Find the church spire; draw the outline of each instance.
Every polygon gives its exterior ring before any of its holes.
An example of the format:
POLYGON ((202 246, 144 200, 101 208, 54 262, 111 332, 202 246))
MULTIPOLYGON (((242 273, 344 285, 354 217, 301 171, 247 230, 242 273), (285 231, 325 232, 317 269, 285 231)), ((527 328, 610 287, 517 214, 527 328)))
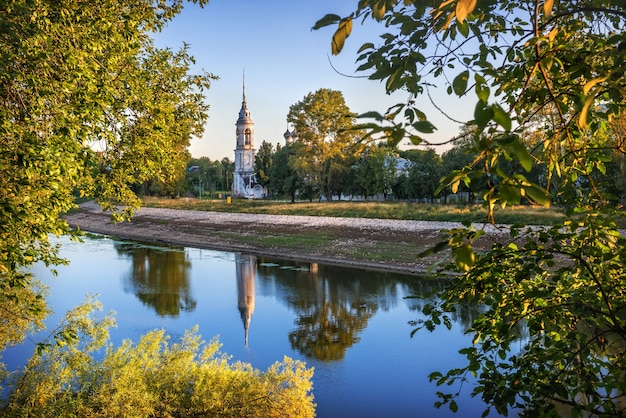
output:
POLYGON ((243 103, 247 102, 246 101, 246 97, 245 80, 245 68, 243 71, 243 103))
POLYGON ((243 86, 242 84, 243 89, 242 104, 239 115, 239 120, 238 118, 237 124, 242 124, 244 123, 253 124, 247 104, 246 98, 245 75, 245 69, 243 72, 243 86))

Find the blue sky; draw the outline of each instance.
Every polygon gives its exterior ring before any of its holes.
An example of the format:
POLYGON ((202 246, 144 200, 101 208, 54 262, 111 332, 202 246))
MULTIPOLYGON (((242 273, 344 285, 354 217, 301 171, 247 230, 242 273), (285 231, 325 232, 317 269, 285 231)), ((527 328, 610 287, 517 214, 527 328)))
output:
MULTIPOLYGON (((336 70, 355 77, 357 50, 366 41, 378 43, 378 35, 384 28, 378 24, 356 25, 340 56, 330 56, 330 42, 334 29, 329 27, 316 31, 310 30, 316 21, 328 13, 346 15, 355 7, 357 0, 275 0, 270 2, 257 0, 212 0, 204 9, 188 2, 183 12, 155 37, 157 46, 179 49, 186 42, 196 60, 197 70, 202 69, 219 77, 205 94, 210 107, 208 120, 203 138, 193 138, 190 150, 193 157, 207 156, 213 160, 225 157, 234 160, 235 126, 242 99, 242 77, 245 69, 246 98, 255 126, 255 145, 257 149, 262 141, 284 144, 283 134, 287 128, 286 117, 290 106, 299 101, 307 94, 321 88, 329 88, 342 91, 347 104, 353 112, 362 113, 373 110, 383 112, 392 105, 406 100, 406 94, 402 92, 389 96, 380 82, 338 74, 331 66, 329 58, 336 70)), ((442 141, 458 133, 458 124, 438 118, 428 103, 424 103, 424 109, 439 130, 429 138, 435 141, 442 141)), ((464 111, 459 102, 446 112, 464 111)))

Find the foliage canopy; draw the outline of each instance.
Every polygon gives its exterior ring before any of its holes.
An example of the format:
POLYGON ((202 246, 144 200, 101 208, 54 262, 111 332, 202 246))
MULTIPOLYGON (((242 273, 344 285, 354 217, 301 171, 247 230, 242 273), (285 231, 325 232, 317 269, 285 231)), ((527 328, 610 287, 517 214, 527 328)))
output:
MULTIPOLYGON (((483 233, 466 227, 445 232, 449 238, 432 251, 449 250, 451 267, 460 272, 442 295, 443 302, 425 309, 433 317, 425 325, 449 324, 447 314, 459 299, 484 304, 485 312, 473 323, 474 344, 461 352, 468 358, 468 367, 430 375, 438 385, 465 381, 469 375, 478 379, 473 394, 481 396, 487 405, 506 415, 512 407, 532 416, 561 414, 567 407, 572 414, 624 415, 626 331, 626 240, 614 222, 625 215, 605 174, 609 161, 622 161, 626 150, 620 128, 623 123, 626 92, 626 4, 620 0, 469 0, 427 1, 361 0, 350 16, 327 15, 316 23, 314 29, 336 24, 331 46, 333 54, 339 53, 351 32, 353 20, 374 18, 388 29, 377 44, 368 41, 359 48, 358 71, 366 72, 371 79, 384 81, 387 92, 403 89, 410 94, 408 101, 389 108, 386 113, 370 112, 364 116, 377 118, 378 123, 362 125, 373 134, 384 133, 392 145, 407 137, 415 143, 423 142, 421 135, 435 130, 415 98, 435 87, 445 88, 450 96, 474 96, 475 102, 473 117, 465 123, 463 138, 464 144, 476 157, 464 167, 448 173, 439 188, 455 191, 464 184, 487 205, 493 223, 495 207, 524 202, 541 205, 560 204, 568 216, 562 225, 552 228, 508 226, 509 242, 496 244, 487 253, 475 253, 472 242, 483 233)), ((440 393, 441 402, 456 410, 454 394, 440 393)))
POLYGON ((325 88, 321 88, 315 92, 307 94, 303 99, 290 107, 287 119, 294 127, 298 137, 296 142, 300 145, 294 149, 298 152, 291 161, 292 168, 299 173, 306 183, 319 190, 327 201, 331 201, 333 195, 340 195, 350 167, 356 160, 358 154, 362 149, 359 132, 352 129, 357 115, 350 111, 341 92, 325 88))
MULTIPOLYGON (((203 92, 216 77, 208 73, 192 74, 189 69, 194 62, 186 44, 178 51, 156 48, 150 35, 162 29, 183 7, 182 0, 91 1, 77 0, 6 0, 0 6, 0 349, 23 341, 28 331, 41 328, 46 312, 44 292, 27 270, 35 261, 54 266, 63 263, 47 236, 72 233, 61 216, 73 208, 76 197, 94 197, 119 220, 127 218, 140 203, 134 187, 152 181, 173 183, 184 175, 190 137, 201 135, 209 106, 204 103, 203 92)), ((214 342, 201 351, 199 338, 190 332, 179 344, 170 345, 161 330, 146 335, 136 346, 127 341, 118 349, 109 348, 101 361, 95 351, 105 345, 111 318, 98 322, 89 317, 95 305, 88 302, 68 314, 66 323, 54 332, 51 341, 40 346, 22 374, 17 372, 1 412, 3 416, 172 416, 195 415, 247 416, 313 416, 314 406, 309 395, 311 372, 300 363, 286 359, 263 374, 244 364, 228 364, 225 357, 217 354, 218 343, 214 342)), ((0 378, 8 376, 0 363, 0 378)))
MULTIPOLYGON (((203 100, 202 92, 214 77, 209 74, 190 75, 189 68, 193 61, 185 45, 180 51, 155 48, 150 37, 150 32, 159 30, 183 8, 180 0, 154 3, 148 0, 129 3, 117 0, 99 2, 11 0, 0 6, 0 206, 0 304, 4 312, 19 312, 14 323, 36 320, 43 311, 42 299, 36 295, 12 297, 12 292, 31 292, 31 278, 22 269, 39 260, 51 265, 62 263, 48 241, 48 235, 70 233, 61 215, 73 208, 75 196, 96 196, 105 209, 115 210, 116 205, 128 205, 127 214, 139 203, 132 186, 152 178, 171 179, 182 175, 188 156, 186 149, 191 136, 201 134, 208 107, 203 100), (31 300, 27 307, 16 305, 31 300)), ((0 346, 20 340, 4 333, 0 338, 0 346)))

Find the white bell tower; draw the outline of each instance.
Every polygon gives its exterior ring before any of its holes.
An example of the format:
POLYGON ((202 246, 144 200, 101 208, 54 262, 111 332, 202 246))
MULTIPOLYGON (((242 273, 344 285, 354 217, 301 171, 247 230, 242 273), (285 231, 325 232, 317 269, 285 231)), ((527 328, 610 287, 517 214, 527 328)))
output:
POLYGON ((243 197, 248 198, 254 196, 253 187, 256 183, 254 173, 255 152, 254 145, 254 123, 250 115, 246 100, 245 81, 245 75, 244 73, 243 84, 243 93, 242 106, 239 113, 239 117, 236 123, 236 134, 235 167, 232 189, 233 197, 243 197))

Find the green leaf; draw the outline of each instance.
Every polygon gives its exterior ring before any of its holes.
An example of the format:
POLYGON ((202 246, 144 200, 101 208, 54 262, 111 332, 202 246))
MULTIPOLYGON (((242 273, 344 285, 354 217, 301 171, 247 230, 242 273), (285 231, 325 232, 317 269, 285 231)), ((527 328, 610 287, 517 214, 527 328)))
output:
POLYGON ((546 190, 537 185, 533 185, 524 187, 524 191, 527 197, 528 197, 534 202, 543 206, 550 207, 550 196, 546 190))
POLYGON ((380 122, 381 122, 385 119, 382 114, 376 111, 370 111, 361 114, 357 116, 357 118, 362 119, 369 118, 374 119, 380 122))
POLYGON ((454 253, 456 257, 456 265, 460 268, 465 271, 469 271, 474 264, 475 260, 475 254, 471 245, 465 244, 455 249, 454 253))
POLYGON ((451 400, 449 404, 449 407, 452 412, 456 413, 458 411, 458 407, 457 403, 453 400, 451 400))
POLYGON ((500 187, 500 198, 504 205, 505 204, 516 205, 520 203, 521 199, 521 187, 510 183, 503 183, 500 187))
POLYGON ((436 129, 436 128, 431 122, 427 121, 419 121, 412 124, 412 125, 418 132, 425 133, 433 133, 436 129))
POLYGON ((521 141, 519 137, 515 135, 511 135, 498 140, 498 143, 504 148, 505 152, 510 155, 515 156, 520 163, 522 167, 526 172, 530 172, 533 164, 533 160, 525 145, 521 141))
POLYGON ((370 49, 374 49, 374 47, 375 47, 373 43, 365 43, 359 48, 360 49, 356 52, 360 54, 366 50, 370 49))
POLYGON ((457 27, 458 31, 465 37, 467 38, 469 34, 469 26, 467 22, 465 21, 457 23, 457 27))
POLYGON ((323 27, 335 24, 341 21, 341 17, 335 14, 328 14, 316 22, 314 26, 313 25, 312 30, 317 30, 323 27))
POLYGON ((507 131, 510 131, 512 123, 509 116, 499 104, 495 104, 492 106, 493 110, 493 120, 501 126, 507 131))
POLYGON ((452 84, 453 90, 456 95, 461 96, 466 92, 468 81, 469 75, 469 71, 465 70, 456 76, 452 84))
POLYGON ((474 114, 475 121, 479 128, 482 129, 487 126, 487 125, 494 115, 493 107, 487 106, 485 102, 479 101, 476 106, 474 114))

